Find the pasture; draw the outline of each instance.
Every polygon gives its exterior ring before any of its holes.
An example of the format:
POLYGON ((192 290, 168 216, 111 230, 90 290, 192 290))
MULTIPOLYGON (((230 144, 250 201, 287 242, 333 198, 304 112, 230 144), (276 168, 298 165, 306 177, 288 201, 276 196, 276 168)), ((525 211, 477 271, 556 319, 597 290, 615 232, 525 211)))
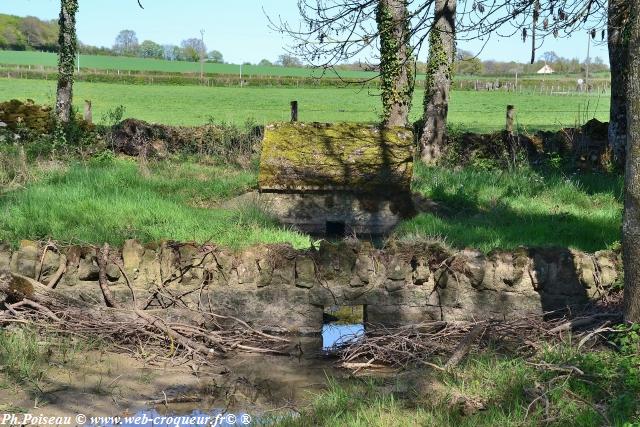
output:
MULTIPOLYGON (((80 55, 80 69, 135 71, 153 71, 169 73, 200 73, 200 62, 175 61, 119 56, 86 55, 80 55)), ((57 67, 57 55, 53 53, 32 51, 12 51, 0 50, 0 64, 53 67, 57 67)), ((305 68, 272 66, 242 65, 242 71, 244 75, 284 76, 301 77, 320 76, 322 71, 305 68)), ((205 73, 238 75, 240 71, 240 65, 234 64, 205 63, 204 68, 205 73)), ((377 76, 375 72, 344 71, 340 74, 346 78, 369 78, 377 76)))
MULTIPOLYGON (((112 70, 139 72, 143 73, 192 74, 200 74, 200 62, 173 61, 133 57, 94 55, 80 55, 80 68, 86 72, 112 70)), ((55 53, 32 51, 14 51, 0 50, 0 64, 31 67, 35 69, 44 68, 53 69, 57 68, 57 57, 55 53)), ((270 66, 263 66, 244 64, 242 68, 243 79, 259 76, 268 77, 295 77, 306 78, 323 76, 322 70, 310 68, 270 66)), ((567 87, 575 85, 577 79, 584 76, 572 74, 558 73, 550 75, 520 75, 519 82, 527 86, 543 84, 561 84, 567 87)), ((205 74, 240 75, 240 64, 223 64, 205 63, 204 70, 205 74)), ((511 74, 507 76, 471 75, 455 75, 454 80, 459 82, 507 80, 513 82, 516 76, 511 74)), ((377 77, 377 72, 371 71, 352 71, 340 70, 340 77, 347 79, 369 79, 377 77)), ((591 74, 591 78, 595 85, 606 85, 610 79, 610 72, 597 72, 591 74)), ((337 78, 336 74, 332 71, 328 71, 323 75, 328 78, 337 78)), ((424 74, 418 73, 417 80, 424 80, 424 74)))
MULTIPOLYGON (((205 123, 211 119, 216 122, 244 123, 249 118, 260 124, 289 120, 289 104, 291 100, 299 100, 300 121, 334 122, 339 121, 376 122, 382 113, 378 91, 364 90, 355 86, 344 88, 259 88, 139 85, 128 85, 78 82, 74 87, 76 106, 80 111, 84 99, 91 99, 94 109, 94 117, 98 122, 109 111, 120 105, 126 108, 125 116, 169 125, 197 125, 205 123)), ((514 104, 518 111, 517 120, 519 129, 525 131, 550 130, 574 126, 595 117, 606 122, 609 114, 609 96, 603 95, 551 96, 542 94, 478 91, 453 91, 449 115, 451 125, 465 131, 486 132, 499 130, 504 127, 505 105, 514 104)), ((56 85, 55 81, 10 79, 0 78, 0 99, 32 99, 39 103, 53 105, 56 85)), ((419 89, 414 96, 411 120, 415 122, 420 116, 423 93, 419 89)))

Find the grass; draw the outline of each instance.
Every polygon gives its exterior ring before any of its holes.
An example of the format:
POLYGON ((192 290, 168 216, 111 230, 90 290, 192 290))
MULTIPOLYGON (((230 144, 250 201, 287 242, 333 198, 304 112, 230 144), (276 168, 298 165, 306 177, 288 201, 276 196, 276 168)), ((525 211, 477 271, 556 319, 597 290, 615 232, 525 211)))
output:
POLYGON ((623 176, 598 173, 571 174, 558 170, 536 171, 525 166, 513 172, 467 168, 460 170, 426 167, 417 163, 414 173, 413 190, 441 204, 445 213, 423 213, 401 224, 397 231, 398 236, 439 236, 455 247, 471 247, 486 251, 496 248, 510 249, 521 245, 552 246, 570 247, 591 252, 616 246, 620 239, 621 233, 623 176))
MULTIPOLYGON (((215 120, 240 124, 253 117, 260 124, 276 121, 288 121, 290 116, 290 100, 299 100, 300 121, 336 122, 340 121, 377 122, 381 114, 380 100, 377 94, 360 90, 356 87, 338 88, 259 88, 135 85, 78 82, 74 87, 74 96, 77 108, 81 111, 83 100, 88 99, 93 101, 94 117, 98 121, 109 111, 120 105, 126 106, 126 116, 164 124, 179 125, 201 125, 212 116, 215 120)), ((498 92, 453 91, 449 113, 450 123, 469 131, 485 132, 503 129, 506 105, 513 104, 518 108, 517 123, 521 130, 532 131, 542 129, 551 130, 563 127, 572 127, 593 117, 605 122, 609 115, 609 97, 592 95, 570 96, 554 96, 498 92)), ((55 81, 10 79, 0 78, 0 96, 4 99, 32 99, 39 103, 53 105, 56 85, 55 81)), ((410 120, 418 120, 423 93, 416 91, 410 120)))
MULTIPOLYGON (((154 71, 172 73, 200 73, 200 62, 174 61, 118 56, 80 55, 80 66, 87 69, 133 71, 154 71)), ((56 67, 58 60, 57 54, 53 53, 30 51, 14 51, 0 50, 0 64, 12 64, 16 65, 56 67)), ((276 76, 309 77, 321 75, 321 70, 315 70, 307 68, 251 65, 242 65, 242 75, 249 76, 257 75, 264 76, 276 76)), ((227 64, 205 63, 204 68, 205 73, 239 75, 240 71, 240 64, 227 64)), ((377 76, 376 72, 354 71, 343 71, 339 74, 345 78, 369 78, 377 76)))
POLYGON ((0 329, 0 371, 16 383, 28 383, 37 384, 44 376, 46 372, 46 367, 47 353, 50 343, 46 342, 41 342, 37 333, 30 329, 19 329, 13 332, 6 330, 0 329))
POLYGON ((40 391, 40 383, 46 380, 46 376, 49 365, 54 358, 59 363, 65 364, 71 361, 80 353, 89 349, 99 347, 101 343, 76 339, 72 337, 54 334, 40 333, 31 327, 26 326, 9 329, 0 329, 0 378, 4 377, 11 384, 24 386, 33 391, 40 391))
MULTIPOLYGON (((81 55, 80 60, 81 69, 97 70, 148 71, 170 73, 200 73, 200 62, 174 61, 116 56, 88 55, 81 55)), ((31 51, 14 51, 0 50, 0 64, 39 67, 57 67, 58 55, 54 53, 31 51)), ((309 68, 269 66, 242 65, 243 76, 304 77, 321 76, 322 71, 309 68)), ((558 73, 551 75, 540 75, 536 74, 520 75, 520 83, 525 80, 546 82, 551 81, 556 82, 561 81, 568 86, 573 86, 582 75, 558 73)), ((223 64, 205 63, 204 72, 210 74, 240 75, 240 64, 223 64)), ((343 78, 360 79, 369 79, 377 76, 377 72, 365 71, 353 71, 341 70, 339 75, 343 78)), ((462 75, 453 77, 455 81, 481 80, 495 81, 497 77, 502 81, 506 78, 513 80, 514 76, 489 76, 462 75)), ((610 80, 610 72, 598 72, 591 75, 592 79, 610 80)), ((336 77, 334 73, 328 72, 327 77, 336 77)), ((424 79, 424 74, 418 74, 417 79, 424 79)))
MULTIPOLYGON (((32 181, 24 187, 5 188, 4 194, 0 190, 0 239, 15 243, 22 239, 53 239, 64 242, 109 243, 117 246, 130 237, 151 243, 165 239, 202 242, 212 241, 235 249, 257 243, 291 243, 296 247, 309 247, 310 237, 283 228, 251 202, 234 206, 219 203, 254 189, 257 185, 255 171, 228 166, 210 165, 188 160, 169 160, 151 163, 151 176, 142 176, 135 161, 107 156, 70 164, 44 162, 31 169, 32 181)), ((496 170, 430 168, 417 163, 414 174, 413 190, 439 204, 442 208, 434 212, 424 212, 399 224, 394 237, 407 240, 438 237, 454 247, 472 247, 487 252, 497 248, 508 250, 520 246, 561 246, 592 252, 617 246, 620 239, 623 180, 621 176, 598 173, 570 174, 559 169, 539 171, 524 166, 512 172, 496 170)))
POLYGON ((118 246, 131 237, 144 241, 160 241, 164 239, 201 242, 212 241, 232 249, 259 243, 291 242, 295 247, 306 247, 309 243, 308 237, 281 227, 256 206, 248 205, 227 209, 222 208, 212 209, 219 202, 247 191, 255 185, 255 172, 238 170, 227 167, 197 164, 191 161, 151 163, 151 176, 147 178, 141 175, 135 162, 123 159, 109 159, 101 161, 79 162, 45 171, 23 189, 11 190, 0 196, 0 240, 15 242, 21 239, 40 239, 50 237, 63 242, 108 242, 118 246))
POLYGON ((581 426, 620 425, 640 421, 640 376, 636 364, 640 361, 637 356, 631 356, 604 349, 581 351, 564 344, 544 349, 533 361, 578 367, 585 375, 563 376, 563 372, 538 369, 520 357, 501 355, 490 350, 473 356, 451 373, 418 370, 397 374, 391 379, 354 379, 331 382, 327 390, 317 395, 311 405, 298 416, 279 419, 274 425, 289 427, 318 426, 372 427, 381 426, 533 426, 543 425, 564 426, 581 426), (550 406, 546 409, 541 399, 527 411, 530 403, 544 392, 550 406))

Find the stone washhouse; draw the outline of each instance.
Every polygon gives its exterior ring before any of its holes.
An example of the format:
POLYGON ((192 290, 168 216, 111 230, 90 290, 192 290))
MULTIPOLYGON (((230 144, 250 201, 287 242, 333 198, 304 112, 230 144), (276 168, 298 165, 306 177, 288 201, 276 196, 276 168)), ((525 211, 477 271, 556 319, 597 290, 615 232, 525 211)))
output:
POLYGON ((400 127, 384 129, 374 126, 344 123, 334 124, 293 122, 273 124, 266 127, 260 162, 259 183, 260 200, 262 205, 283 223, 310 234, 335 236, 356 235, 382 235, 388 232, 403 218, 410 215, 412 211, 410 191, 413 161, 413 133, 408 129, 400 127))

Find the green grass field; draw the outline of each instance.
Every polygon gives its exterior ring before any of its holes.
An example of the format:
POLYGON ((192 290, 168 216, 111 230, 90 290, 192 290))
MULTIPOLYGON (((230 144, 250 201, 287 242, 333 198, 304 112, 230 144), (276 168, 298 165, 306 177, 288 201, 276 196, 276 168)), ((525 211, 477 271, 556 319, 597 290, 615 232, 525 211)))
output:
MULTIPOLYGON (((320 89, 300 88, 240 88, 181 86, 146 86, 80 82, 75 85, 75 99, 77 108, 81 109, 84 99, 92 100, 94 108, 94 118, 99 121, 103 114, 119 105, 126 106, 126 116, 164 124, 183 125, 197 125, 205 123, 211 117, 216 121, 242 123, 251 117, 261 124, 289 119, 289 105, 291 100, 299 100, 300 121, 334 122, 338 121, 373 122, 378 120, 381 113, 380 100, 377 93, 355 88, 324 88, 320 89)), ((453 91, 449 115, 450 123, 465 130, 480 132, 498 130, 504 128, 506 104, 514 104, 518 110, 518 124, 521 130, 556 129, 581 123, 593 117, 606 121, 609 114, 609 96, 551 96, 500 92, 453 91)), ((0 100, 15 98, 24 100, 30 98, 39 103, 53 105, 56 85, 55 81, 8 79, 0 77, 0 100)), ((414 121, 419 118, 423 94, 419 91, 415 96, 411 117, 414 121)))
POLYGON ((283 228, 254 205, 248 204, 229 209, 216 207, 217 203, 247 191, 255 185, 256 173, 226 167, 198 164, 187 161, 152 164, 150 178, 139 174, 135 161, 108 159, 104 161, 93 161, 65 166, 56 163, 34 166, 34 180, 25 187, 3 193, 0 186, 0 240, 15 242, 21 238, 39 239, 49 236, 63 242, 109 242, 118 245, 128 238, 137 238, 146 242, 166 240, 207 242, 211 241, 233 248, 260 243, 288 242, 298 247, 309 246, 308 237, 283 228))
MULTIPOLYGON (((80 55, 80 67, 87 69, 133 71, 155 71, 173 73, 200 73, 200 62, 173 61, 128 57, 112 56, 80 55)), ((57 54, 53 53, 30 51, 12 51, 0 50, 0 64, 11 64, 15 65, 57 67, 57 54)), ((283 76, 302 77, 321 76, 322 71, 305 68, 289 68, 274 66, 242 65, 242 71, 245 76, 259 75, 264 76, 283 76)), ((223 64, 205 63, 204 69, 205 73, 239 75, 241 67, 237 64, 223 64)), ((377 76, 376 72, 343 71, 339 74, 345 78, 369 78, 377 76)))
MULTIPOLYGON (((200 64, 195 62, 173 61, 114 56, 80 55, 80 68, 92 70, 150 71, 172 73, 200 73, 200 64)), ((12 51, 0 50, 0 64, 10 65, 57 67, 57 55, 53 53, 32 51, 12 51)), ((321 76, 323 71, 309 68, 289 68, 273 66, 242 65, 244 76, 302 77, 321 76)), ((582 76, 558 73, 551 75, 539 75, 535 74, 520 76, 520 80, 560 82, 569 85, 574 85, 576 80, 582 76)), ((204 69, 206 73, 216 74, 239 75, 241 66, 237 64, 220 64, 206 63, 204 69)), ((340 77, 350 79, 363 79, 377 77, 377 72, 340 70, 340 77)), ((479 76, 462 75, 453 77, 456 80, 466 81, 471 80, 482 80, 495 81, 497 76, 479 76)), ((600 72, 591 74, 591 78, 598 80, 610 80, 610 72, 600 72)), ((326 77, 336 77, 335 73, 328 71, 326 77)), ((425 79, 423 74, 417 76, 418 80, 425 79)), ((500 76, 499 80, 504 80, 505 76, 500 76)), ((507 78, 513 79, 514 75, 507 78)))
POLYGON ((429 168, 417 163, 414 174, 413 191, 441 204, 446 210, 445 214, 422 213, 398 226, 397 234, 406 238, 413 235, 427 237, 438 236, 452 246, 478 248, 487 252, 495 248, 511 249, 521 245, 570 247, 590 252, 614 247, 619 243, 622 218, 622 176, 597 173, 569 174, 561 170, 535 171, 525 166, 515 171, 477 170, 471 168, 455 171, 442 168, 429 168))

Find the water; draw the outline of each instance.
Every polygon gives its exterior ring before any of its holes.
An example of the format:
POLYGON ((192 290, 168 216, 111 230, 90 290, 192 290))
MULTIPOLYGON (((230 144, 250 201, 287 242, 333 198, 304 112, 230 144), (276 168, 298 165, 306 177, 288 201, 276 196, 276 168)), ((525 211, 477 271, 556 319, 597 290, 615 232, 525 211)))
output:
POLYGON ((364 334, 365 330, 363 324, 348 324, 328 323, 323 326, 322 330, 323 346, 322 351, 331 351, 335 346, 348 343, 358 338, 364 334))
MULTIPOLYGON (((333 361, 325 356, 337 346, 356 339, 366 333, 363 323, 344 324, 332 322, 322 326, 322 346, 320 350, 320 336, 315 336, 308 345, 315 347, 315 352, 309 351, 303 359, 264 355, 240 355, 226 362, 235 374, 248 380, 247 389, 239 389, 241 395, 255 395, 252 399, 238 401, 229 406, 213 396, 207 390, 194 390, 195 394, 202 394, 202 401, 180 404, 159 405, 154 407, 144 406, 133 414, 114 418, 87 420, 87 425, 111 427, 122 426, 157 426, 168 427, 225 426, 242 426, 268 423, 276 417, 289 413, 285 410, 278 414, 269 412, 265 413, 263 408, 284 407, 286 402, 300 402, 322 389, 328 377, 342 377, 342 372, 335 369, 333 361)), ((234 380, 229 387, 233 389, 234 380)))

